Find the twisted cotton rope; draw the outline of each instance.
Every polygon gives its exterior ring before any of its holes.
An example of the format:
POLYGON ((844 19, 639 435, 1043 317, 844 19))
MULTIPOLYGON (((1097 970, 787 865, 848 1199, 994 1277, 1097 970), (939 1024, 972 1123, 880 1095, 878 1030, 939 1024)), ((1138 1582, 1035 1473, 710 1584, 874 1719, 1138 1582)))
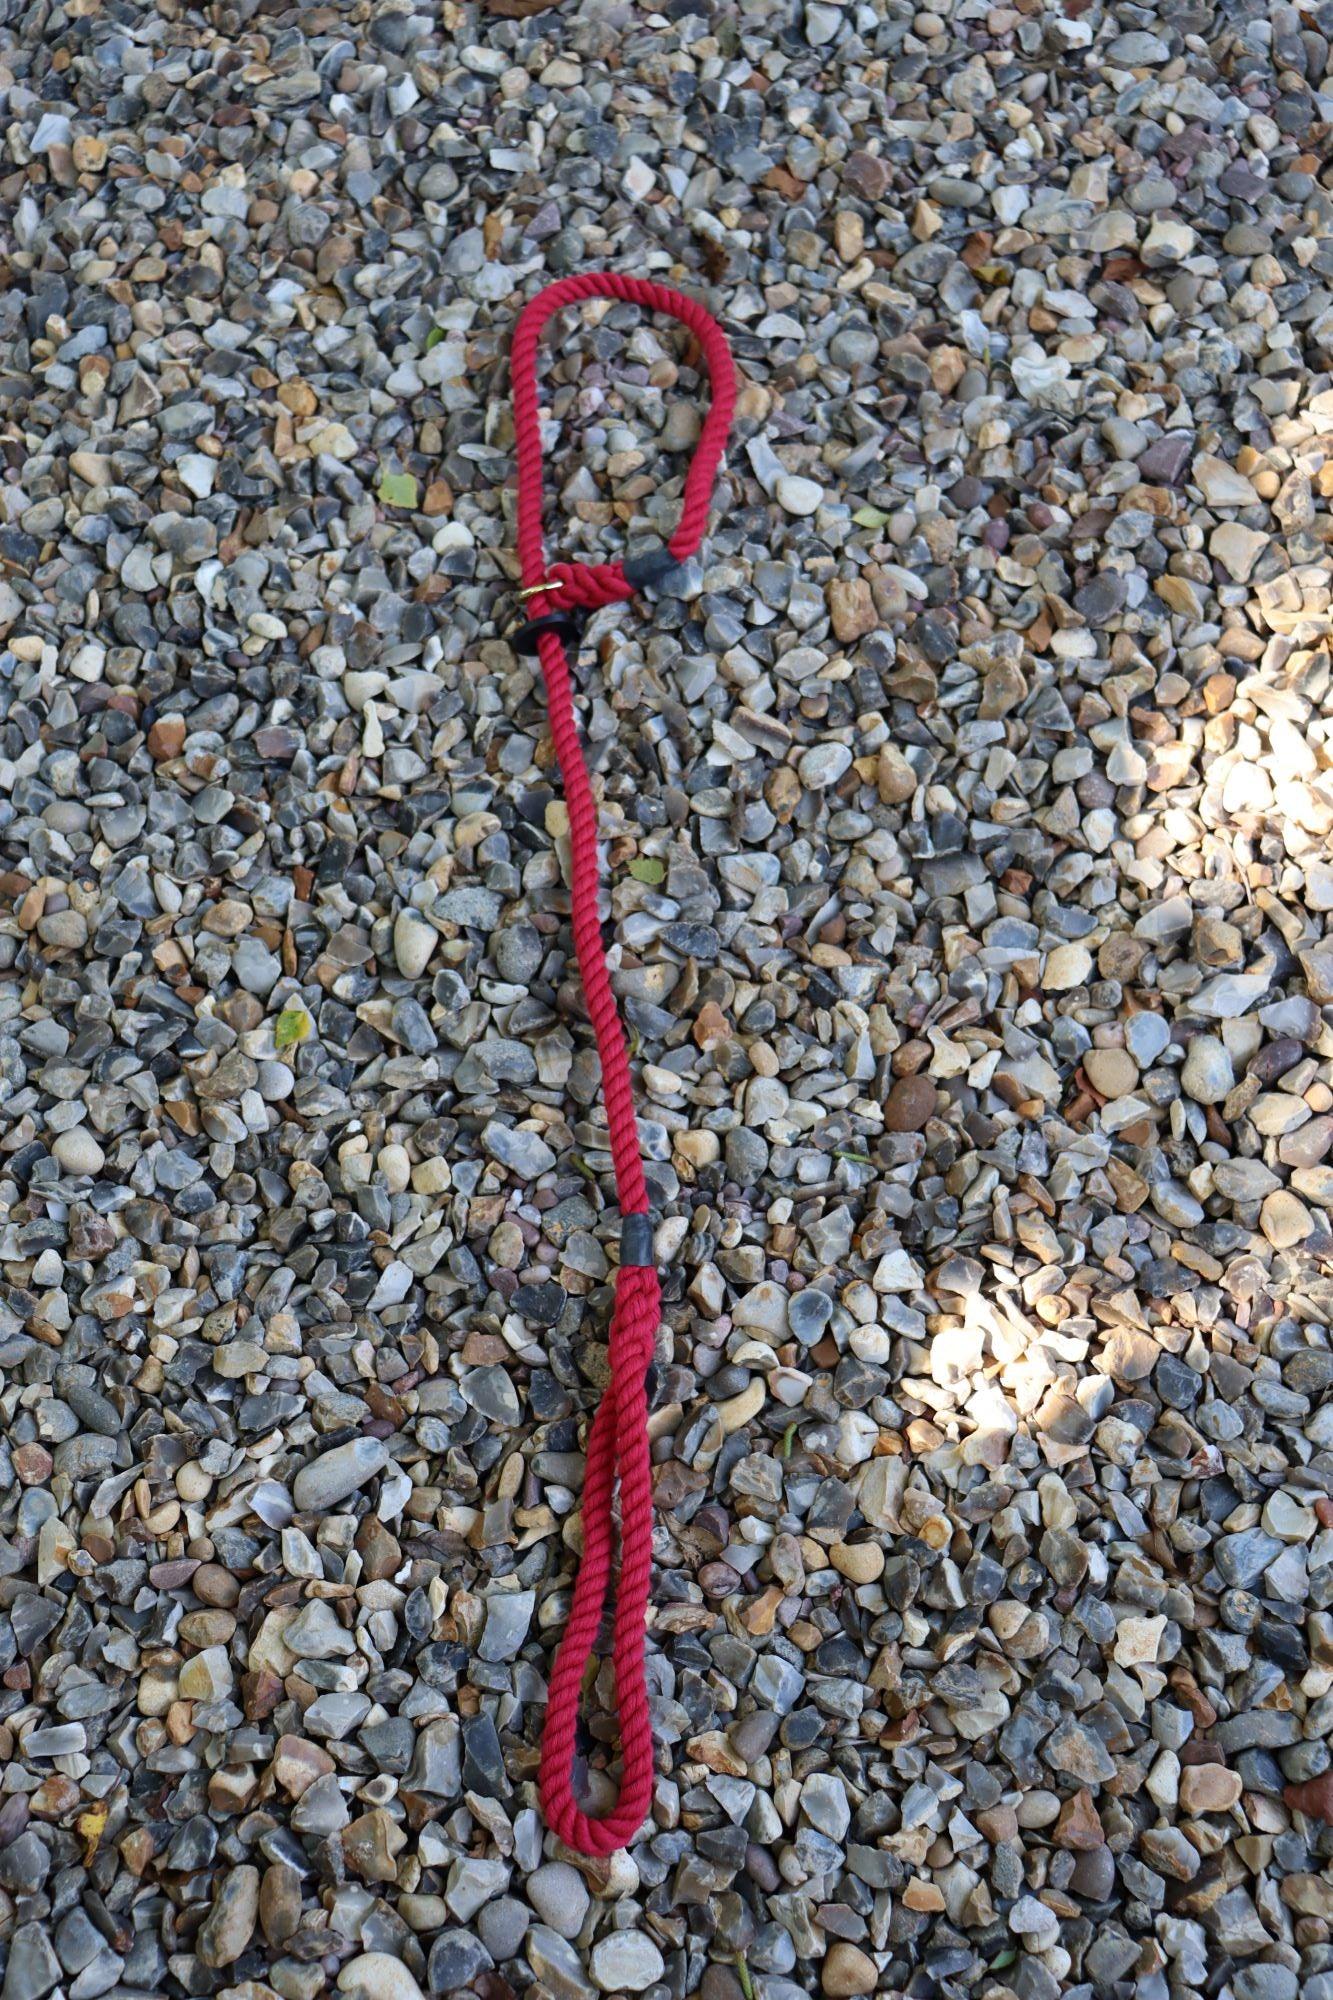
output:
POLYGON ((629 1261, 623 1246, 609 1340, 610 1381, 589 1433, 582 1504, 583 1548, 568 1623, 551 1676, 541 1760, 541 1794, 547 1822, 567 1844, 588 1855, 606 1855, 626 1845, 640 1830, 651 1804, 654 1750, 644 1671, 645 1631, 651 1572, 652 1503, 646 1382, 660 1317, 660 1286, 651 1261, 648 1207, 625 1038, 609 977, 598 914, 599 867, 596 808, 576 722, 570 671, 559 615, 630 600, 638 587, 622 563, 545 563, 542 526, 543 477, 536 354, 543 326, 562 307, 596 296, 628 302, 677 318, 696 336, 707 365, 712 398, 685 484, 679 523, 667 546, 671 559, 684 562, 699 547, 735 402, 734 368, 724 334, 704 306, 664 285, 614 274, 586 274, 564 279, 539 292, 519 317, 511 355, 517 467, 517 544, 532 628, 546 685, 551 730, 564 786, 570 829, 572 925, 579 969, 599 1055, 618 1202, 630 1225, 622 1242, 644 1261, 629 1261), (595 1650, 612 1573, 614 1535, 613 1496, 618 1481, 620 1500, 620 1571, 614 1616, 613 1659, 624 1771, 616 1807, 602 1819, 584 1814, 572 1794, 572 1769, 583 1678, 595 1650))

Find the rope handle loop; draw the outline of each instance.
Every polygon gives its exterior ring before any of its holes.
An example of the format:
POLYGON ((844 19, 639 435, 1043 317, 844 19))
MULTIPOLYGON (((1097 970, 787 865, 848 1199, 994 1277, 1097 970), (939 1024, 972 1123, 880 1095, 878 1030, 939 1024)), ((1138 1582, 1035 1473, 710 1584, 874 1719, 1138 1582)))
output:
POLYGON ((539 609, 593 610, 610 603, 630 601, 647 578, 635 575, 635 559, 598 563, 560 562, 543 565, 541 455, 536 358, 542 330, 552 316, 566 306, 595 296, 630 303, 676 318, 696 337, 705 359, 711 388, 710 403, 685 483, 678 525, 666 546, 673 563, 682 563, 697 551, 704 533, 716 476, 731 425, 736 397, 735 372, 727 339, 710 312, 696 300, 660 283, 612 273, 585 273, 560 280, 538 293, 521 314, 514 336, 511 367, 518 468, 517 542, 526 588, 547 582, 556 601, 539 609))
POLYGON ((636 1837, 651 1807, 654 1749, 644 1667, 653 1517, 647 1383, 661 1312, 660 1282, 651 1260, 651 1227, 626 1042, 604 952, 598 909, 599 857, 596 807, 575 714, 571 671, 565 644, 572 612, 630 599, 698 550, 735 405, 735 373, 726 336, 700 302, 658 283, 609 272, 574 275, 545 288, 523 309, 514 334, 511 365, 517 471, 517 543, 528 618, 523 634, 540 659, 569 820, 572 926, 578 964, 597 1047, 623 1237, 609 1340, 610 1385, 600 1401, 588 1436, 582 1505, 583 1555, 576 1574, 569 1620, 550 1677, 539 1786, 547 1823, 567 1845, 591 1857, 611 1854, 636 1837), (563 307, 594 296, 632 303, 676 318, 697 337, 707 367, 712 397, 685 481, 679 522, 665 549, 610 564, 544 563, 542 462, 537 353, 543 326, 563 307), (611 1645, 624 1774, 615 1808, 603 1818, 586 1815, 573 1796, 572 1773, 584 1676, 594 1658, 612 1579, 617 1485, 620 1505, 620 1557, 611 1645))

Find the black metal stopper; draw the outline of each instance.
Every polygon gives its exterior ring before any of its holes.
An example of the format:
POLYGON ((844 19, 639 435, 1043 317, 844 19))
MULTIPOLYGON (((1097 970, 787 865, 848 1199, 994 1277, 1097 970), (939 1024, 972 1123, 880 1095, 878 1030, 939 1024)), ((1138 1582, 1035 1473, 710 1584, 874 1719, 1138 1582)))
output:
POLYGON ((651 1217, 646 1213, 634 1212, 622 1216, 620 1246, 620 1262, 622 1267, 654 1268, 651 1217))
POLYGON ((556 633, 569 644, 577 645, 581 636, 581 619, 572 611, 556 611, 527 621, 508 634, 508 642, 512 649, 521 655, 534 656, 538 653, 537 638, 543 632, 548 631, 556 633))

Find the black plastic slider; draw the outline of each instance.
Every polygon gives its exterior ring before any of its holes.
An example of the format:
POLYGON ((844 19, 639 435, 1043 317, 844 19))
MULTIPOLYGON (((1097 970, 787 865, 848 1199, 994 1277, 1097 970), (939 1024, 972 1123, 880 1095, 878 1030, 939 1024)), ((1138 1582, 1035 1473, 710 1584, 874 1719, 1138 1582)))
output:
POLYGON ((582 621, 573 611, 558 611, 527 620, 507 635, 509 645, 518 655, 535 656, 538 652, 537 640, 540 634, 547 631, 558 634, 566 643, 577 645, 581 637, 582 621))
POLYGON ((621 565, 626 579, 636 590, 645 588, 662 589, 675 572, 683 567, 665 544, 659 544, 636 555, 625 558, 621 565))
POLYGON ((654 1268, 652 1237, 653 1233, 651 1218, 647 1213, 633 1212, 622 1216, 620 1244, 620 1262, 622 1267, 654 1268))

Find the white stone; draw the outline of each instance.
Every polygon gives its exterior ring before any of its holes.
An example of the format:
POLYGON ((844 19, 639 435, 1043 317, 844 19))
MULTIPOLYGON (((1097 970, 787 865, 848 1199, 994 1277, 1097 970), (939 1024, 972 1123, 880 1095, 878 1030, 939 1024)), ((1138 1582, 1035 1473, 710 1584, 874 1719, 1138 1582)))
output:
POLYGON ((1271 975, 1266 973, 1227 974, 1223 973, 1207 982, 1194 997, 1190 1007, 1195 1014, 1225 1020, 1245 1013, 1272 989, 1273 981, 1271 975))
POLYGON ((663 1976, 664 1960, 656 1944, 642 1931, 626 1929, 602 1937, 594 1947, 590 1958, 590 1969, 596 1985, 604 1992, 641 1992, 658 1981, 663 1976))
POLYGON ((754 1286, 737 1302, 732 1318, 734 1326, 763 1334, 777 1340, 787 1338, 789 1296, 785 1289, 772 1281, 765 1280, 754 1286))
POLYGON ((48 152, 54 147, 69 145, 72 133, 71 121, 68 117, 52 111, 42 113, 29 142, 30 153, 36 157, 48 152))
POLYGON ((810 790, 825 790, 843 777, 852 764, 852 751, 847 745, 830 742, 815 745, 803 753, 798 763, 798 774, 803 785, 810 790))
POLYGON ((1068 411, 1073 408, 1074 396, 1070 380, 1071 362, 1063 355, 1048 355, 1035 345, 1025 352, 1015 355, 1010 364, 1010 370, 1016 390, 1023 399, 1033 406, 1068 411))
POLYGON ((873 1289, 878 1292, 898 1293, 916 1291, 924 1281, 922 1271, 906 1250, 898 1248, 886 1251, 877 1264, 872 1280, 873 1289))
POLYGON ((785 473, 776 481, 775 496, 783 510, 792 516, 805 517, 814 515, 824 500, 823 488, 815 480, 785 473))
POLYGON ((393 1260, 382 1272, 367 1309, 373 1311, 401 1303, 409 1294, 415 1279, 410 1266, 401 1260, 393 1260))
POLYGON ((405 908, 395 919, 393 933, 394 954, 399 972, 406 978, 417 978, 424 972, 439 941, 438 934, 432 925, 414 911, 405 908))
POLYGON ((1181 1073, 1181 1084, 1186 1094, 1196 1102, 1209 1105, 1221 1102, 1234 1086, 1235 1078, 1231 1056, 1221 1040, 1211 1036, 1197 1036, 1190 1044, 1181 1073))
POLYGON ((423 383, 432 386, 440 386, 445 383, 464 379, 466 372, 466 350, 463 344, 446 341, 434 345, 417 360, 416 369, 423 383))
POLYGON ((1235 581, 1244 582, 1248 580, 1260 555, 1269 544, 1269 536, 1235 522, 1227 521, 1215 528, 1209 540, 1209 552, 1219 561, 1235 581))
POLYGON ((1154 220, 1143 245, 1142 254, 1143 261, 1149 268, 1179 262, 1193 253, 1197 241, 1196 232, 1187 225, 1163 215, 1154 220))
POLYGON ((330 456, 340 461, 346 461, 356 457, 359 448, 357 441, 348 428, 343 423, 336 422, 322 425, 310 436, 303 441, 314 455, 330 456))
POLYGON ((1243 508, 1259 504, 1260 496, 1250 480, 1218 457, 1207 453, 1197 455, 1193 464, 1193 476, 1208 505, 1216 507, 1243 508))
POLYGON ((297 1511, 320 1512, 335 1506, 383 1470, 389 1461, 389 1452, 382 1440, 369 1437, 356 1437, 320 1455, 297 1473, 291 1490, 297 1511))
POLYGON ((445 1895, 446 1904, 459 1923, 470 1924, 484 1904, 507 1889, 511 1870, 505 1861, 492 1857, 465 1856, 456 1861, 450 1870, 445 1895))
POLYGON ((1318 1518, 1313 1508, 1303 1505, 1285 1490, 1279 1489, 1270 1496, 1264 1507, 1261 1524, 1266 1532, 1290 1543, 1302 1543, 1313 1538, 1318 1526, 1318 1518))
POLYGON ((218 463, 203 453, 192 453, 185 455, 176 462, 175 469, 188 491, 197 498, 206 498, 213 492, 218 463))
POLYGON ((1164 1615, 1130 1615, 1120 1619, 1117 1628, 1114 1655, 1116 1662, 1123 1666, 1155 1663, 1166 1623, 1164 1615))
POLYGON ((1287 1249, 1311 1234, 1315 1227, 1314 1219, 1306 1208, 1288 1190, 1280 1188, 1265 1198, 1260 1211, 1260 1225, 1266 1238, 1277 1249, 1287 1249))
POLYGON ((1308 910, 1333 910, 1333 864, 1329 862, 1314 862, 1305 862, 1305 905, 1308 910))
POLYGON ((1042 975, 1042 987, 1048 991, 1064 991, 1083 985, 1091 975, 1093 961, 1087 947, 1079 943, 1070 943, 1057 946, 1047 955, 1042 975))
POLYGON ((92 684, 101 681, 105 668, 106 652, 104 647, 94 641, 81 646, 70 660, 68 669, 71 675, 85 683, 92 684))
POLYGON ((337 1983, 339 1991, 349 1996, 349 2000, 424 2000, 421 1988, 406 1966, 397 1958, 387 1953, 369 1953, 347 1963, 340 1972, 337 1983))
POLYGON ((51 1151, 63 1170, 75 1175, 90 1175, 99 1172, 105 1163, 104 1151, 90 1130, 84 1126, 76 1126, 60 1135, 54 1142, 51 1151))
POLYGON ((1015 185, 1006 185, 994 188, 991 193, 991 207, 998 220, 1007 226, 1016 225, 1031 202, 1031 193, 1028 188, 1015 185))
POLYGON ((1008 1922, 1012 1932, 1029 1940, 1031 1950, 1042 1951, 1057 1943, 1060 1932, 1060 1922, 1055 1912, 1033 1895, 1026 1894, 1017 1899, 1009 1914, 1008 1922))
POLYGON ((527 1899, 542 1920, 564 1938, 576 1938, 589 1908, 590 1896, 581 1876, 568 1862, 552 1861, 541 1866, 528 1878, 525 1888, 527 1899))
POLYGON ((910 1468, 907 1458, 885 1456, 871 1461, 859 1478, 857 1485, 857 1504, 870 1526, 896 1531, 899 1525, 899 1509, 907 1484, 910 1468))

